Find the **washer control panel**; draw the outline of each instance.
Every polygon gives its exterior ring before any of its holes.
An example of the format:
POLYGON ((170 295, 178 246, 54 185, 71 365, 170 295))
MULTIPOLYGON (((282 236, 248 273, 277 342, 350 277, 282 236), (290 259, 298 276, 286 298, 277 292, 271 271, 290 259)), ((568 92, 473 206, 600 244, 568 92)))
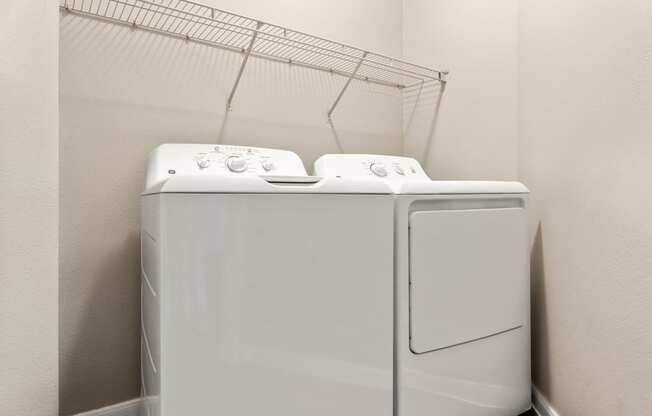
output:
POLYGON ((418 161, 412 158, 395 156, 381 155, 357 154, 328 154, 320 157, 314 164, 314 174, 318 176, 329 177, 374 177, 390 181, 395 181, 430 180, 422 168, 418 161))
POLYGON ((147 187, 165 180, 173 175, 263 175, 286 176, 306 176, 307 174, 301 159, 294 152, 274 149, 241 146, 206 144, 163 144, 156 148, 150 156, 147 181, 147 187))
POLYGON ((230 174, 285 175, 305 175, 305 170, 297 155, 292 152, 272 149, 238 146, 217 145, 212 145, 208 148, 202 149, 192 154, 198 169, 203 172, 230 174))

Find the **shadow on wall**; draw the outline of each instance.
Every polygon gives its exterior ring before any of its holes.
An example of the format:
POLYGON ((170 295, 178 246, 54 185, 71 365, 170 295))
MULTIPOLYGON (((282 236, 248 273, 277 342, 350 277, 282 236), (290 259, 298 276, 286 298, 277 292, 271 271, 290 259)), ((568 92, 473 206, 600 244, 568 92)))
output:
MULTIPOLYGON (((137 375, 140 367, 140 344, 133 341, 140 338, 139 278, 140 266, 140 252, 139 233, 128 232, 120 241, 110 235, 104 240, 102 230, 89 224, 89 228, 78 230, 79 234, 97 234, 93 237, 75 236, 68 232, 63 240, 68 244, 73 239, 86 246, 73 248, 85 259, 75 261, 77 276, 88 279, 80 288, 71 289, 69 285, 77 283, 78 279, 63 279, 60 288, 62 314, 68 319, 73 318, 70 312, 74 312, 74 334, 66 333, 76 341, 66 345, 60 360, 60 415, 69 415, 93 408, 105 406, 137 396, 140 388, 140 379, 136 377, 125 377, 126 372, 137 375), (69 298, 72 292, 81 299, 82 310, 75 308, 69 298), (102 250, 101 255, 93 254, 94 249, 102 250)), ((70 259, 75 256, 64 248, 62 252, 62 274, 70 276, 70 259)))
POLYGON ((429 82, 413 85, 403 90, 403 137, 402 148, 404 155, 416 158, 422 165, 425 171, 434 178, 434 166, 431 166, 432 150, 434 146, 440 111, 447 83, 429 82))
POLYGON ((532 337, 533 381, 538 389, 543 392, 548 392, 550 379, 548 365, 549 360, 548 337, 548 320, 546 296, 546 285, 542 228, 540 221, 536 230, 531 253, 531 260, 530 265, 531 269, 532 313, 532 337))
MULTIPOLYGON (((327 122, 326 113, 346 82, 344 77, 291 65, 252 58, 247 63, 225 124, 226 103, 242 61, 242 54, 98 21, 68 14, 61 20, 61 56, 62 94, 119 102, 126 104, 169 108, 203 113, 214 120, 211 142, 274 146, 296 151, 308 164, 321 154, 337 152, 336 140, 327 122)), ((333 117, 338 127, 338 136, 347 152, 376 151, 386 153, 400 153, 401 121, 401 95, 399 90, 354 80, 339 104, 333 117)))

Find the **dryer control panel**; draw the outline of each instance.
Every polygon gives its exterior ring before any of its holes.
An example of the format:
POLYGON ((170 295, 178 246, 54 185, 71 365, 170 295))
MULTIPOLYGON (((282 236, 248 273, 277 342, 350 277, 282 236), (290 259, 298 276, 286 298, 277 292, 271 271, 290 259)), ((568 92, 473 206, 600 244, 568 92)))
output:
POLYGON ((303 176, 307 175, 304 165, 296 153, 290 151, 255 147, 207 144, 163 144, 156 148, 150 156, 147 177, 146 189, 168 178, 172 175, 263 175, 286 176, 303 176))
POLYGON ((412 158, 386 155, 354 154, 328 154, 320 157, 314 164, 314 174, 318 176, 327 177, 373 177, 390 181, 404 182, 405 181, 421 181, 430 179, 424 171, 418 161, 412 158))

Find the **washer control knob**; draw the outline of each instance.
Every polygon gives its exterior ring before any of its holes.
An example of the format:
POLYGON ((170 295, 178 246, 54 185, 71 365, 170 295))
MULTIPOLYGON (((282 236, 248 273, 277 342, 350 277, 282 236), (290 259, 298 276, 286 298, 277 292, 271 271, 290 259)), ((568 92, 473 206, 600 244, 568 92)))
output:
POLYGON ((206 157, 203 157, 197 160, 197 164, 200 169, 204 169, 209 167, 211 163, 211 161, 210 159, 206 157))
POLYGON ((231 156, 227 158, 226 163, 227 168, 232 172, 240 173, 247 170, 247 161, 244 157, 240 156, 231 156))
POLYGON ((380 177, 386 177, 388 173, 387 169, 385 167, 382 163, 373 163, 370 165, 370 169, 373 174, 380 177))
POLYGON ((274 164, 272 161, 268 160, 265 160, 261 162, 261 167, 262 165, 263 170, 267 172, 272 170, 274 168, 274 164))
POLYGON ((405 173, 402 167, 398 165, 395 165, 394 168, 395 172, 400 175, 405 175, 405 173))

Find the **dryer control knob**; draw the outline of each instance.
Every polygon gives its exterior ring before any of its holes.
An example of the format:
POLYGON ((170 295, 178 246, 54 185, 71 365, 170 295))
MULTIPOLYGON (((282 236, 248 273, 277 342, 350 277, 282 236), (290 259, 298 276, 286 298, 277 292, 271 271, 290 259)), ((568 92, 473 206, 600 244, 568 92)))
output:
POLYGON ((240 173, 247 170, 247 160, 240 156, 230 156, 226 161, 226 165, 228 169, 232 172, 240 173))
POLYGON ((405 175, 405 173, 402 167, 398 165, 397 164, 394 168, 395 172, 400 175, 405 175))
POLYGON ((272 161, 266 160, 260 163, 263 169, 267 172, 267 171, 271 171, 274 167, 274 165, 272 161))
POLYGON ((200 169, 204 169, 209 167, 211 163, 211 161, 209 158, 203 157, 197 160, 197 164, 200 169))
POLYGON ((370 169, 373 174, 380 177, 386 177, 388 173, 388 172, 384 165, 380 163, 373 163, 370 165, 370 169))

